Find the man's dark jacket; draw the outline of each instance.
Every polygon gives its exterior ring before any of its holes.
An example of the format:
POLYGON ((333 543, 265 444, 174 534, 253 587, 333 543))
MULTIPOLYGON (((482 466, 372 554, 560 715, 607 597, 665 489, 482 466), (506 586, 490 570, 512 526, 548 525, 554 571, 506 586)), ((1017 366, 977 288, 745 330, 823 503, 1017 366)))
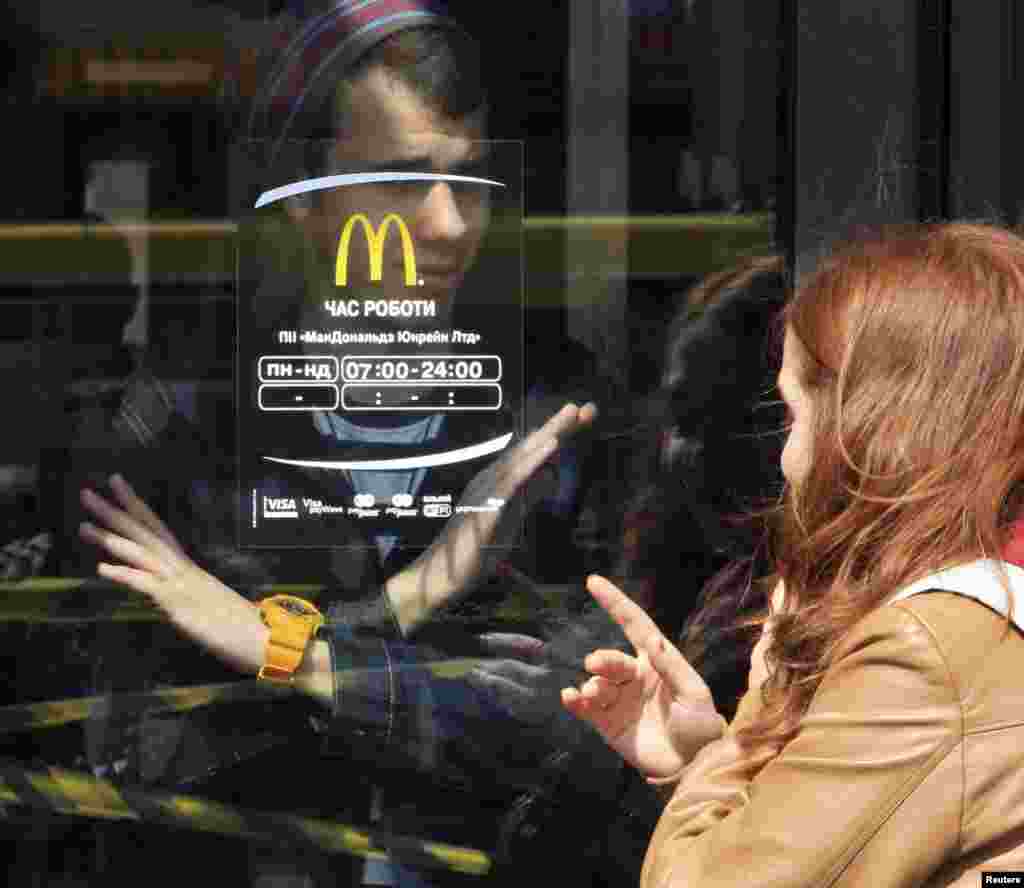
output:
MULTIPOLYGON (((582 493, 569 509, 556 506, 527 522, 527 546, 510 559, 520 572, 505 571, 463 606, 434 619, 412 638, 402 638, 380 591, 381 583, 420 553, 396 548, 383 563, 372 548, 236 551, 234 544, 237 498, 234 480, 234 449, 223 396, 202 391, 192 417, 183 416, 174 387, 152 373, 140 373, 102 400, 77 405, 70 443, 48 459, 49 501, 61 498, 63 524, 51 571, 91 575, 97 555, 76 540, 81 484, 101 485, 113 470, 121 471, 164 519, 197 561, 227 583, 257 599, 271 583, 315 583, 324 587, 318 599, 330 620, 322 635, 330 641, 336 665, 363 677, 327 711, 303 700, 209 708, 183 717, 117 712, 86 729, 93 766, 127 763, 120 779, 231 799, 236 804, 365 823, 367 786, 383 784, 391 813, 380 829, 483 849, 498 861, 491 877, 501 882, 551 876, 561 860, 568 885, 633 883, 658 808, 653 795, 587 727, 571 718, 560 706, 558 688, 579 680, 579 674, 547 661, 527 691, 505 690, 484 670, 446 679, 431 672, 428 663, 481 651, 475 636, 486 631, 521 631, 550 638, 559 663, 577 662, 592 648, 623 641, 599 613, 581 618, 571 601, 543 614, 534 609, 509 618, 509 597, 530 598, 520 576, 565 582, 606 567, 593 535, 580 536, 581 512, 586 508, 588 474, 606 471, 594 442, 578 444, 576 463, 582 493)), ((142 627, 111 624, 100 633, 95 662, 97 690, 110 693, 238 679, 165 624, 142 627)), ((549 395, 554 403, 594 397, 586 353, 570 342, 560 342, 534 363, 533 391, 549 395), (562 380, 563 368, 574 368, 575 376, 562 380)), ((446 449, 487 435, 448 416, 446 449)), ((322 443, 307 416, 294 423, 290 448, 306 435, 312 456, 322 443)), ((447 489, 465 487, 477 466, 448 468, 447 489)), ((304 480, 314 497, 321 482, 312 474, 304 480)), ((368 529, 349 526, 345 532, 365 536, 368 529)))

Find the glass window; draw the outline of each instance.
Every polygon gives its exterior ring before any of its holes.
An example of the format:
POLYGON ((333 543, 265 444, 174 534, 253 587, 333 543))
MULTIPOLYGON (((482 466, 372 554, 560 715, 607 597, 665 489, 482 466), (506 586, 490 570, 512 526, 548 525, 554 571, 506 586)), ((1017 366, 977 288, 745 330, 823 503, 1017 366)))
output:
MULTIPOLYGON (((634 882, 658 800, 560 706, 558 688, 581 681, 585 653, 622 639, 589 605, 583 579, 670 557, 693 572, 677 605, 644 598, 643 581, 630 591, 675 633, 704 580, 733 555, 707 528, 726 508, 714 485, 692 490, 692 511, 659 524, 659 465, 682 446, 665 383, 667 350, 708 308, 692 291, 703 278, 776 250, 782 3, 763 0, 538 0, 509 4, 399 0, 168 3, 16 4, 3 14, 16 51, 3 92, 13 130, 2 143, 8 179, 0 220, 0 360, 10 428, 0 447, 0 604, 7 682, 0 726, 7 771, 0 794, 12 886, 154 878, 253 886, 445 886, 506 877, 596 885, 634 882), (123 475, 150 509, 127 523, 81 501, 83 487, 128 504, 112 473, 123 475), (281 594, 316 604, 326 621, 315 628, 293 600, 251 607, 281 594), (87 519, 135 542, 101 544, 78 528, 87 519), (99 561, 131 564, 151 581, 97 574, 99 561), (559 406, 593 400, 600 413, 553 420, 559 406), (189 624, 182 595, 204 616, 189 624)), ((719 412, 747 408, 741 349, 726 330, 697 379, 719 412)))

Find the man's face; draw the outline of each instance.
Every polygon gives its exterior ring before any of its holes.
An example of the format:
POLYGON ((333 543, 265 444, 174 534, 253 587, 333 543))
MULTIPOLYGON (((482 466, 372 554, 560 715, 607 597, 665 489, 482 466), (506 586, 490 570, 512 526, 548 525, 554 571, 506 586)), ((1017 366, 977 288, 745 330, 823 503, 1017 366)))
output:
MULTIPOLYGON (((429 325, 448 317, 455 292, 474 261, 489 220, 488 186, 430 182, 400 182, 342 187, 318 193, 316 204, 304 220, 308 235, 316 241, 332 279, 341 231, 353 214, 365 214, 377 232, 388 213, 395 213, 405 222, 413 240, 418 282, 412 287, 406 285, 401 233, 393 223, 384 242, 382 280, 370 280, 370 260, 362 226, 353 226, 349 252, 346 288, 338 288, 337 298, 430 299, 437 302, 437 317, 429 325)), ((446 173, 479 175, 479 166, 485 159, 482 117, 448 120, 426 105, 409 86, 382 67, 373 67, 348 87, 345 129, 328 153, 326 174, 384 171, 446 173)))

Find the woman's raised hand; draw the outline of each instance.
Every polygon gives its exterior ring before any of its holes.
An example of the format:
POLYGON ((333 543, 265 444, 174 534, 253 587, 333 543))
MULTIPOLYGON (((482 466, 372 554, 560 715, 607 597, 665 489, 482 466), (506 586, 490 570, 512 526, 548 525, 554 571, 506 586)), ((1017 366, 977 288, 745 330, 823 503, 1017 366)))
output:
POLYGON ((637 653, 633 657, 616 650, 598 650, 586 657, 585 666, 592 676, 579 688, 562 689, 562 702, 571 713, 591 723, 620 755, 649 778, 668 778, 678 773, 703 745, 722 736, 726 721, 717 713, 709 688, 674 645, 666 639, 646 612, 605 578, 591 576, 586 584, 589 592, 621 627, 637 653))
POLYGON ((99 575, 144 594, 188 637, 238 671, 255 675, 262 663, 268 633, 254 605, 195 564, 186 554, 169 529, 123 479, 115 475, 109 482, 117 505, 88 489, 81 491, 81 502, 102 526, 87 522, 81 523, 80 534, 83 539, 98 546, 118 563, 99 563, 99 575))

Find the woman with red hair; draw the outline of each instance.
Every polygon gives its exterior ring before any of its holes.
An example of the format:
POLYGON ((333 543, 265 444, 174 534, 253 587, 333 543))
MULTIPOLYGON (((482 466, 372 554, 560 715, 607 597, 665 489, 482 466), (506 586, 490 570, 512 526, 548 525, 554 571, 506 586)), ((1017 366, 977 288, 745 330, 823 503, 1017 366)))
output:
POLYGON ((933 886, 985 884, 979 872, 1024 870, 1024 635, 1024 515, 1024 240, 1009 232, 981 225, 949 224, 886 229, 835 252, 800 286, 784 313, 784 359, 778 382, 792 420, 781 462, 788 487, 778 515, 774 557, 780 576, 750 667, 748 690, 730 724, 717 713, 705 683, 641 610, 603 578, 590 579, 590 592, 626 630, 637 655, 597 650, 585 661, 591 676, 581 687, 563 690, 564 705, 596 727, 610 745, 671 795, 647 852, 641 888, 729 885, 818 886, 933 886))

